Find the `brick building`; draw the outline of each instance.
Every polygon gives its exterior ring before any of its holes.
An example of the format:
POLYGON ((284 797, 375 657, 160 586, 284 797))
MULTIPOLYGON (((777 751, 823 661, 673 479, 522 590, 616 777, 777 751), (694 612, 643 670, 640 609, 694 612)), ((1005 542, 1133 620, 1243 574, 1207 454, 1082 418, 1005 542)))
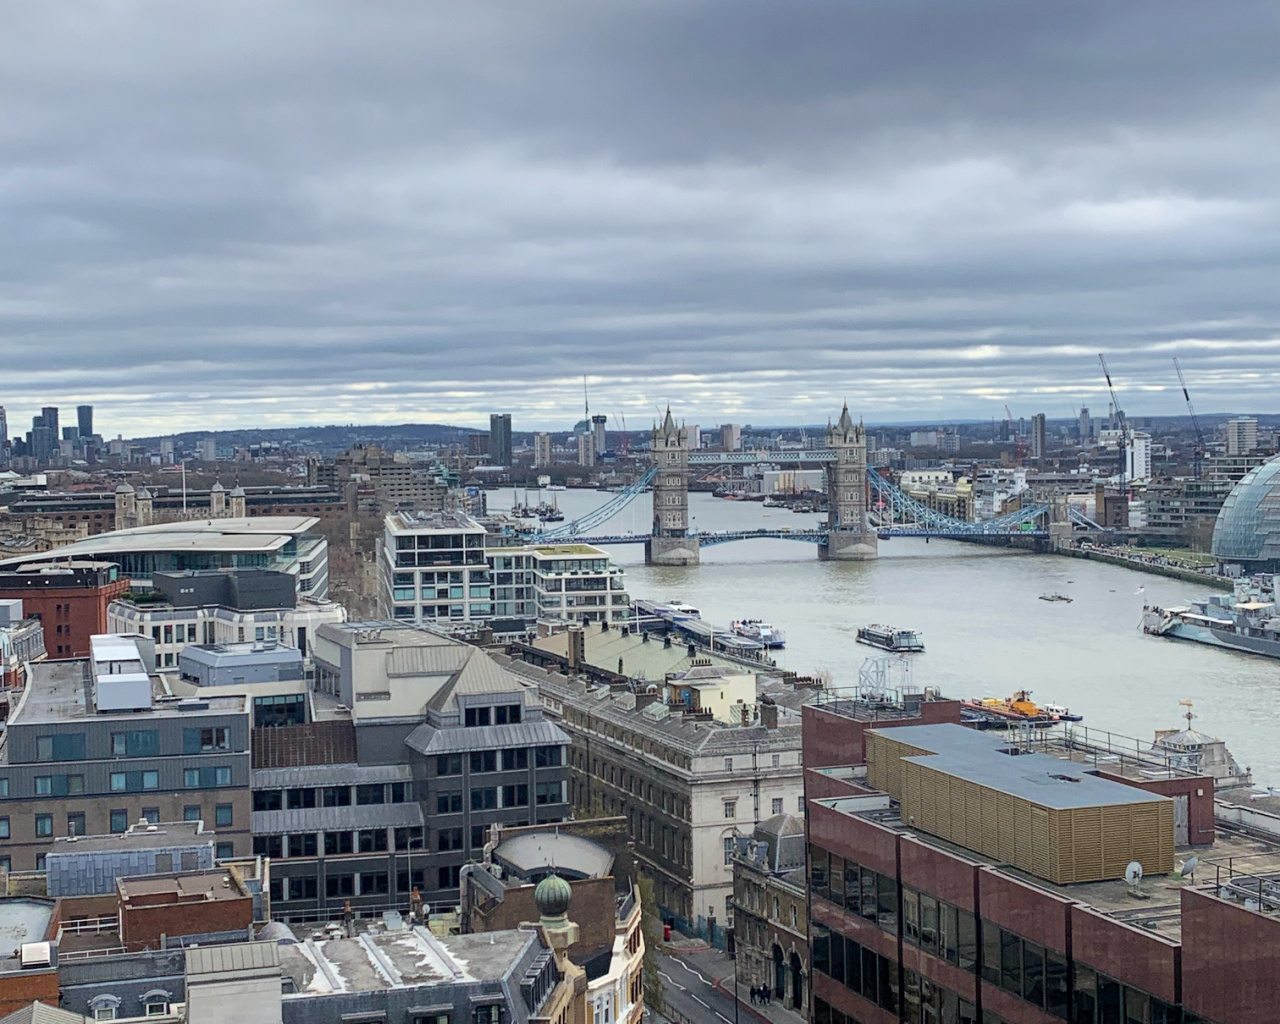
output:
POLYGON ((1213 780, 1170 769, 1162 772, 1108 754, 1106 772, 1074 740, 1039 738, 1029 746, 970 732, 954 724, 904 728, 870 724, 834 704, 806 710, 806 778, 812 1017, 816 1024, 885 1024, 900 1021, 958 1024, 1207 1024, 1261 1024, 1273 1020, 1280 995, 1280 893, 1271 881, 1280 870, 1280 842, 1213 827, 1213 780), (811 732, 808 722, 820 715, 825 728, 811 732), (865 764, 851 763, 853 752, 865 752, 865 764))
POLYGON ((117 879, 119 937, 126 950, 163 949, 169 937, 209 936, 212 941, 229 937, 253 939, 254 897, 234 871, 220 870, 117 879))
POLYGON ((26 616, 42 621, 46 653, 50 660, 88 657, 90 636, 107 632, 107 609, 111 602, 129 590, 130 580, 121 576, 117 564, 99 561, 76 560, 64 562, 49 562, 0 570, 0 600, 21 599, 26 616))

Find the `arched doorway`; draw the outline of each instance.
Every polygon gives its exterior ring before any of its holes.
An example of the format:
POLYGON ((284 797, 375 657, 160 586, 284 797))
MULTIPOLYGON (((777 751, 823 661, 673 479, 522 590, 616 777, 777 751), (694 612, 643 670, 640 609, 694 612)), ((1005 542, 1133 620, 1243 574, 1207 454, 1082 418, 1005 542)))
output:
POLYGON ((791 1005, 793 1009, 801 1010, 803 1003, 803 986, 801 961, 797 953, 793 951, 790 957, 791 981, 791 1005))
POLYGON ((774 967, 773 994, 780 1002, 784 997, 786 990, 786 966, 783 952, 777 944, 773 946, 773 963, 774 967))

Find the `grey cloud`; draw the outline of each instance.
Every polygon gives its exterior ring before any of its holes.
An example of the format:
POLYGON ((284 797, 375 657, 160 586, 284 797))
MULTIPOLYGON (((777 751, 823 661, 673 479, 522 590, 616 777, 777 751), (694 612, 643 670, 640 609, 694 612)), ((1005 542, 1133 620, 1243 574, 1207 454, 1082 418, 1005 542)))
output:
POLYGON ((838 2, 473 3, 32 3, 0 6, 0 210, 5 283, 0 288, 0 399, 15 421, 48 402, 96 401, 105 428, 136 432, 273 422, 449 420, 480 425, 489 409, 510 408, 524 427, 561 425, 577 416, 580 374, 590 373, 598 406, 642 417, 670 399, 692 420, 741 415, 764 423, 822 419, 845 396, 869 417, 989 416, 1004 404, 1061 417, 1081 396, 1101 402, 1095 352, 1104 348, 1135 412, 1179 413, 1169 358, 1182 353, 1200 407, 1278 411, 1277 206, 1277 12, 1274 5, 838 2))

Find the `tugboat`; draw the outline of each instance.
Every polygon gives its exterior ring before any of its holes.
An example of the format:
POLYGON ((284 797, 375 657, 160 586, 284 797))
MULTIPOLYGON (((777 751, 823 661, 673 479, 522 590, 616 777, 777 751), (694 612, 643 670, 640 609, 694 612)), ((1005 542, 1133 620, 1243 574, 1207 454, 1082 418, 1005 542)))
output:
POLYGON ((1037 706, 1030 698, 1030 690, 1018 690, 1010 698, 986 698, 962 701, 962 721, 981 729, 1002 728, 1012 724, 1027 725, 1038 728, 1046 728, 1061 722, 1080 722, 1083 716, 1071 713, 1067 707, 1059 705, 1037 706))
POLYGON ((923 652, 925 649, 923 641, 915 630, 897 629, 893 627, 877 624, 872 624, 858 628, 856 636, 858 642, 896 653, 910 653, 923 652))
POLYGON ((1039 596, 1040 600, 1048 602, 1060 602, 1071 603, 1074 598, 1057 592, 1043 594, 1039 596))
POLYGON ((759 619, 734 620, 731 624, 732 633, 757 642, 767 648, 782 648, 785 644, 785 636, 782 631, 759 619))

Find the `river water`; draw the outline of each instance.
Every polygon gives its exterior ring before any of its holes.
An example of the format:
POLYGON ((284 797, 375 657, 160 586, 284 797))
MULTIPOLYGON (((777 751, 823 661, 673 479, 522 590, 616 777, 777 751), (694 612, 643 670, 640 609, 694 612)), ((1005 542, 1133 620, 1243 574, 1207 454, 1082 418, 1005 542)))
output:
MULTIPOLYGON (((610 547, 612 559, 625 569, 632 598, 682 599, 698 607, 707 621, 724 626, 737 617, 762 618, 786 632, 787 647, 776 654, 779 665, 801 673, 830 672, 834 686, 856 686, 860 666, 877 652, 854 641, 857 626, 875 621, 921 631, 927 652, 911 657, 913 682, 955 697, 1008 696, 1014 689, 1028 688, 1038 702, 1064 704, 1084 716, 1084 725, 1151 742, 1154 729, 1181 727, 1179 700, 1193 700, 1197 728, 1224 738, 1240 764, 1252 766, 1257 784, 1280 786, 1280 661, 1148 636, 1138 627, 1144 600, 1168 606, 1205 594, 1206 588, 1163 577, 1088 561, 943 541, 899 539, 881 542, 879 560, 863 563, 819 563, 814 545, 780 539, 737 542, 704 549, 700 567, 645 567, 642 544, 610 547), (1047 591, 1070 595, 1073 603, 1039 601, 1047 591)), ((820 518, 696 493, 690 495, 691 525, 700 530, 812 527, 820 518)), ((648 533, 651 516, 650 496, 646 493, 593 533, 648 533)), ((604 503, 606 494, 571 490, 553 495, 570 519, 604 503)), ((510 508, 512 491, 490 492, 490 510, 510 508)))

